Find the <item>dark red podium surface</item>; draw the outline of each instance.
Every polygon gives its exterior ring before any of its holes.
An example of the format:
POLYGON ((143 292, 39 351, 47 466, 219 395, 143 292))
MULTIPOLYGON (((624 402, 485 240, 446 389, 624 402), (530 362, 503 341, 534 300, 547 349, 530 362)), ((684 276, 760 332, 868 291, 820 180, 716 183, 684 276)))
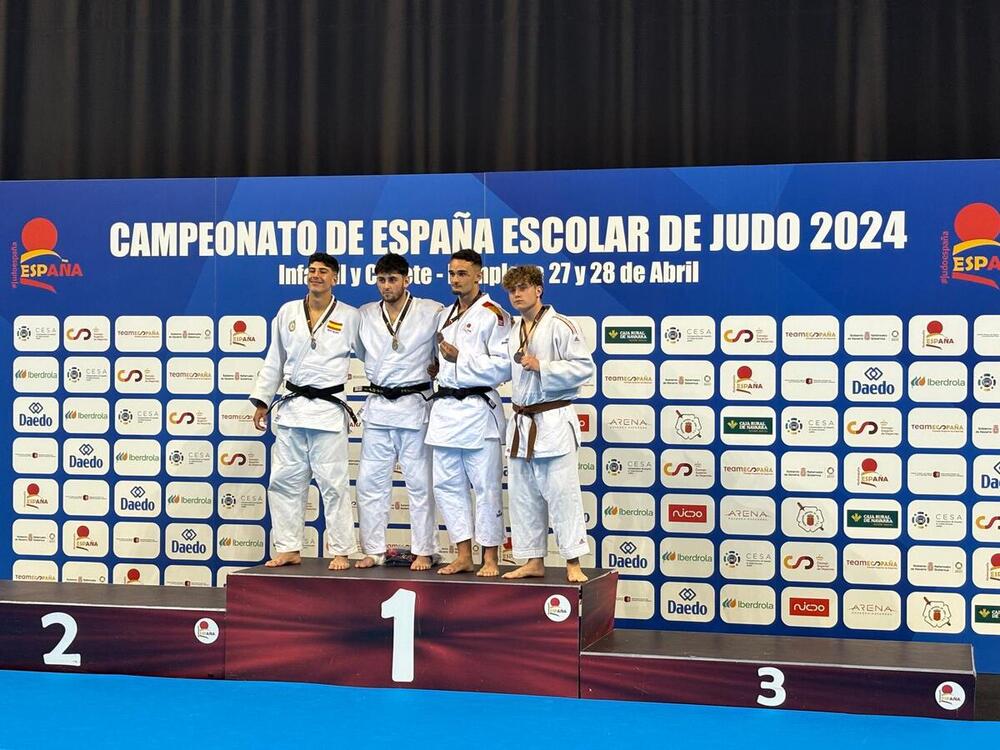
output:
POLYGON ((194 678, 224 678, 224 646, 225 592, 219 589, 123 585, 0 581, 0 621, 4 630, 0 639, 0 669, 126 674, 194 678))
POLYGON ((618 630, 585 649, 581 657, 581 697, 590 698, 753 707, 768 707, 866 714, 882 714, 961 719, 973 719, 976 680, 971 645, 730 634, 618 630))
POLYGON ((227 580, 228 597, 226 650, 227 678, 313 682, 350 686, 405 687, 578 697, 580 650, 612 631, 617 573, 588 569, 589 581, 581 585, 567 583, 564 570, 551 569, 544 578, 515 580, 477 578, 474 574, 442 576, 433 571, 413 572, 403 567, 328 572, 326 560, 304 559, 302 565, 272 569, 259 567, 232 573, 227 580))

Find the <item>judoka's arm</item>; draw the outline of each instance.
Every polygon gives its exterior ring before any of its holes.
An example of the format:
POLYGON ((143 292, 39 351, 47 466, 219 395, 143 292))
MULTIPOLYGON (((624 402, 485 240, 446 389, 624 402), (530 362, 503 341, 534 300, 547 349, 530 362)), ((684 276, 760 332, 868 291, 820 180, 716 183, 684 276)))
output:
POLYGON ((496 387, 511 379, 511 363, 508 347, 508 341, 511 329, 510 316, 492 316, 489 324, 490 327, 484 351, 474 351, 458 350, 456 361, 458 382, 465 387, 483 386, 496 387))
POLYGON ((579 388, 592 378, 596 369, 586 343, 580 333, 562 320, 556 319, 553 323, 554 328, 553 341, 556 357, 550 360, 540 359, 539 366, 543 393, 558 393, 579 388))
POLYGON ((273 320, 271 326, 271 341, 263 364, 258 373, 249 398, 259 409, 262 404, 265 409, 269 406, 281 384, 286 356, 286 352, 281 339, 277 315, 273 320))

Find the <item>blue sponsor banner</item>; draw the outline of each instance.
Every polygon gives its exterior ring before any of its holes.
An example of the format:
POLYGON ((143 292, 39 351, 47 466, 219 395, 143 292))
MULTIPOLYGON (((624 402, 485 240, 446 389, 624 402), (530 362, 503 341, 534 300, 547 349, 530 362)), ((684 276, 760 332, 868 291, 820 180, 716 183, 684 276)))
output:
MULTIPOLYGON (((302 295, 306 256, 318 250, 336 254, 343 265, 337 295, 354 306, 375 299, 372 270, 379 255, 395 250, 410 258, 414 293, 448 302, 447 259, 464 246, 483 252, 485 289, 510 309, 499 282, 505 267, 533 262, 545 270, 545 300, 576 320, 593 347, 599 373, 577 407, 583 432, 580 467, 595 564, 621 570, 618 626, 973 642, 980 670, 1000 670, 1000 399, 1000 190, 1000 163, 975 161, 371 177, 39 182, 0 184, 0 231, 11 262, 3 315, 12 420, 4 425, 2 459, 11 502, 3 504, 0 575, 24 579, 215 585, 232 569, 260 562, 267 553, 266 483, 271 437, 254 433, 245 396, 268 343, 268 322, 281 303, 302 295)), ((322 523, 314 498, 307 513, 307 553, 321 553, 322 523)), ((405 542, 405 513, 393 512, 394 540, 405 542)))

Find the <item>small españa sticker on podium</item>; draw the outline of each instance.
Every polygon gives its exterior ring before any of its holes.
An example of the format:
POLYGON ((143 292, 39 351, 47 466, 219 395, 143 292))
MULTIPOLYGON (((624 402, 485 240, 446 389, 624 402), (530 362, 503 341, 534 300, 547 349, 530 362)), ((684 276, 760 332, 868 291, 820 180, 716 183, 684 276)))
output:
POLYGON ((944 681, 935 689, 935 697, 938 704, 943 708, 947 710, 957 710, 964 705, 966 697, 963 687, 957 683, 952 681, 944 681))
POLYGON ((544 611, 549 620, 556 622, 563 622, 571 615, 570 603, 564 595, 554 595, 547 598, 544 607, 544 611))
POLYGON ((218 639, 219 633, 219 628, 217 623, 211 618, 200 618, 196 623, 194 627, 194 634, 197 640, 204 644, 212 644, 218 639))

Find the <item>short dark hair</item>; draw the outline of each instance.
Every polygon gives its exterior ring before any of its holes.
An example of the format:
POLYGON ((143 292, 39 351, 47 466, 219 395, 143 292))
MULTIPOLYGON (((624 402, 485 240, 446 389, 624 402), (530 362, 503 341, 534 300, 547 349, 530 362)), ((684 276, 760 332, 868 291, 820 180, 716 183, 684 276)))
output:
POLYGON ((468 248, 463 248, 453 253, 450 259, 456 259, 468 262, 480 268, 484 267, 483 266, 482 256, 477 252, 468 248))
POLYGON ((331 255, 321 252, 316 252, 309 256, 307 267, 313 263, 318 262, 327 266, 339 275, 340 265, 338 260, 331 255))
POLYGON ((398 274, 404 277, 408 275, 410 267, 408 262, 404 256, 393 253, 387 253, 378 260, 374 269, 376 275, 383 274, 398 274))

